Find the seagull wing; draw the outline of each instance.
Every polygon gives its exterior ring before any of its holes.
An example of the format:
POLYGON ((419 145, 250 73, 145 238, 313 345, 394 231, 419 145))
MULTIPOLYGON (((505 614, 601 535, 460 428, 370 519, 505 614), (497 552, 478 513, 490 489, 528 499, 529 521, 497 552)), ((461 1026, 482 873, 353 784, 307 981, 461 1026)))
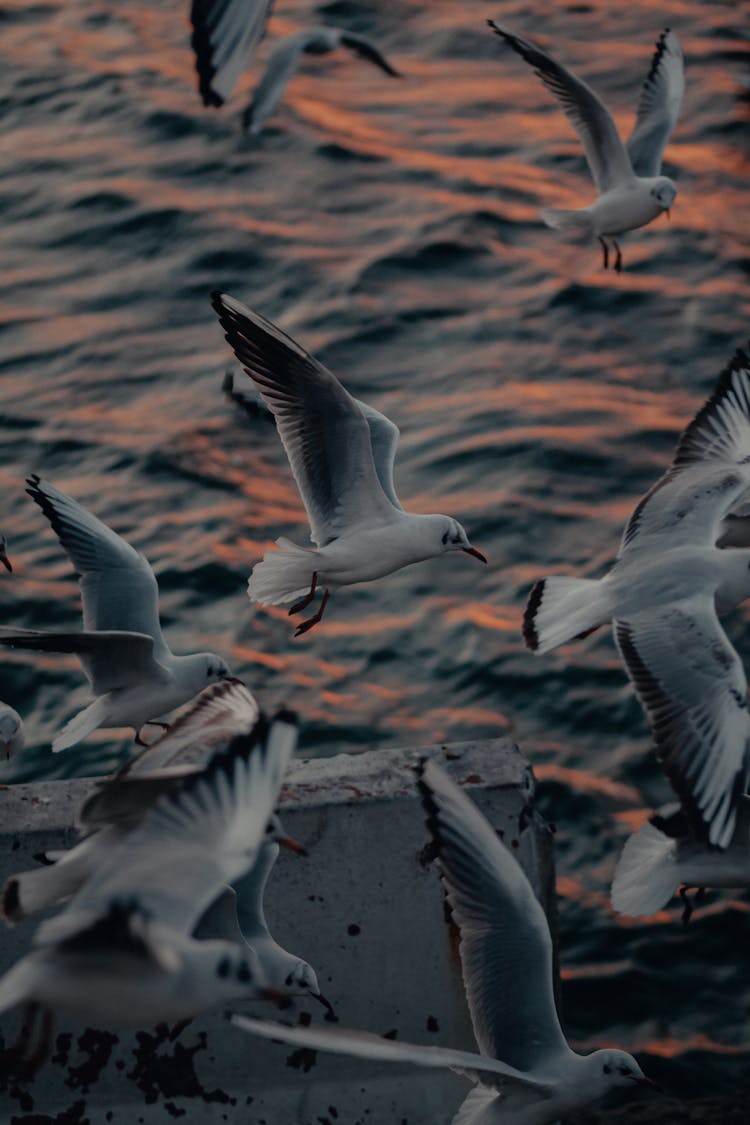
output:
POLYGON ((157 659, 171 655, 161 632, 158 609, 158 584, 147 559, 113 531, 74 500, 52 485, 36 476, 27 478, 29 494, 41 508, 78 574, 83 606, 84 630, 130 631, 152 636, 157 659))
POLYGON ((257 45, 263 37, 273 0, 192 0, 190 17, 193 30, 191 40, 199 82, 199 90, 204 105, 221 106, 229 97, 257 45))
POLYGON ((402 509, 402 505, 396 495, 393 476, 394 465, 400 434, 399 428, 388 418, 359 399, 354 400, 362 411, 368 424, 373 457, 377 476, 384 493, 395 508, 402 509))
POLYGON ((615 639, 635 690, 646 712, 655 739, 658 757, 694 828, 713 844, 724 848, 730 843, 735 825, 738 800, 746 785, 749 733, 747 683, 742 664, 719 624, 711 597, 702 596, 669 606, 660 612, 649 612, 614 622, 615 639))
POLYGON ((266 69, 253 94, 252 100, 245 110, 243 116, 243 127, 245 131, 254 134, 259 133, 264 123, 272 114, 282 99, 286 86, 297 69, 302 55, 319 36, 317 29, 306 29, 288 35, 275 45, 268 58, 266 69))
POLYGON ((374 44, 367 38, 350 33, 341 31, 340 40, 341 45, 353 51, 361 57, 371 62, 392 77, 401 77, 400 73, 394 68, 374 44))
POLYGON ((570 1053, 556 1013, 552 978, 553 952, 548 922, 523 870, 470 799, 451 780, 435 762, 427 760, 420 768, 420 787, 427 812, 427 824, 437 846, 441 874, 453 916, 461 935, 460 949, 466 993, 475 1034, 481 1052, 525 1071, 533 1069, 540 1055, 565 1055, 570 1053))
POLYGON ((171 681, 171 673, 155 659, 153 637, 140 633, 109 630, 97 632, 56 633, 0 627, 0 643, 10 648, 36 651, 74 654, 78 656, 96 695, 141 684, 145 681, 171 681))
POLYGON ((667 536, 670 547, 684 543, 715 543, 726 530, 725 520, 741 501, 750 484, 750 358, 741 348, 721 374, 714 391, 681 436, 670 468, 639 502, 625 530, 620 548, 621 556, 627 548, 647 546, 657 537, 667 536))
POLYGON ((592 89, 532 42, 503 28, 490 20, 489 26, 531 66, 548 90, 556 97, 582 142, 591 173, 599 192, 603 193, 619 185, 631 182, 634 178, 633 168, 609 111, 592 89))
POLYGON ((328 370, 270 322, 226 294, 213 293, 212 301, 231 347, 271 408, 310 522, 312 540, 320 547, 357 528, 379 526, 392 522, 395 508, 385 493, 377 476, 368 422, 359 405, 328 370))
POLYGON ((663 152, 678 118, 685 87, 684 60, 681 46, 677 37, 672 31, 666 29, 660 35, 656 45, 650 69, 641 89, 635 126, 626 146, 634 170, 638 176, 649 177, 660 175, 663 152))
POLYGON ((498 1060, 468 1052, 435 1046, 426 1046, 391 1040, 374 1034, 356 1030, 298 1026, 292 1027, 270 1021, 259 1020, 234 1014, 231 1021, 242 1029, 273 1041, 360 1058, 455 1070, 489 1085, 500 1087, 512 1084, 548 1097, 551 1087, 498 1060))
POLYGON ((189 778, 176 794, 162 797, 146 814, 141 822, 105 860, 61 914, 40 926, 36 939, 37 944, 55 943, 79 928, 81 916, 103 914, 113 900, 134 899, 139 910, 159 924, 187 935, 192 932, 199 918, 226 886, 253 865, 279 794, 284 772, 296 746, 296 720, 287 713, 281 713, 270 726, 261 718, 251 734, 234 739, 227 750, 215 755, 206 770, 189 778))

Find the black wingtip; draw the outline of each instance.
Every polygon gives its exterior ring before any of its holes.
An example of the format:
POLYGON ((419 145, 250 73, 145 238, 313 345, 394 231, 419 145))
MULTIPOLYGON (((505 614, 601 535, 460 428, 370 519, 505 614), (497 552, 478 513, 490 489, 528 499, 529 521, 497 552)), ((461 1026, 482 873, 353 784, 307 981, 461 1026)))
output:
POLYGON ((537 651, 540 641, 536 625, 535 618, 543 598, 546 583, 546 579, 541 579, 535 584, 530 593, 524 613, 522 629, 524 642, 530 650, 537 651))
POLYGON ((298 715, 295 711, 282 705, 282 707, 273 715, 273 722, 282 722, 295 727, 299 725, 298 715))
POLYGON ((746 394, 750 400, 750 353, 739 346, 729 361, 719 375, 713 391, 681 435, 674 455, 673 464, 679 466, 692 459, 692 444, 694 435, 700 432, 706 421, 723 401, 735 388, 735 376, 742 371, 748 374, 746 394))
POLYGON ((11 923, 17 918, 20 906, 19 883, 18 878, 12 878, 7 881, 3 890, 2 899, 0 910, 5 921, 11 923))

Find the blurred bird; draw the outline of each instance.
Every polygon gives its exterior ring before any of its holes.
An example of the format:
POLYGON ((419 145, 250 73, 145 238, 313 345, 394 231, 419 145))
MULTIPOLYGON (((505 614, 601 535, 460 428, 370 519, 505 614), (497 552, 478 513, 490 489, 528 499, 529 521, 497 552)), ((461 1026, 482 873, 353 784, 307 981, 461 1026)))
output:
POLYGON ((6 703, 0 702, 0 751, 3 751, 6 759, 10 758, 12 754, 20 752, 25 747, 25 734, 23 720, 15 709, 6 703))
POLYGON ((299 66, 303 54, 323 55, 343 46, 377 66, 391 77, 401 76, 370 40, 336 27, 320 26, 298 31, 287 36, 275 45, 268 59, 266 70, 254 93, 253 98, 243 115, 243 127, 247 133, 257 135, 281 101, 288 82, 299 66))
POLYGON ((295 637, 307 631, 320 621, 332 588, 377 579, 413 563, 459 549, 486 563, 486 557, 470 544, 465 529, 453 518, 441 515, 416 515, 404 512, 393 486, 393 464, 400 431, 388 418, 351 396, 333 374, 269 321, 226 294, 214 292, 211 299, 230 345, 272 411, 311 525, 311 538, 318 549, 304 549, 281 537, 277 542, 279 550, 267 553, 255 567, 247 585, 250 600, 272 605, 299 599, 288 611, 290 615, 304 610, 313 600, 319 585, 325 590, 317 613, 297 627, 295 637))
POLYGON ((583 1057, 570 1049, 559 1024, 554 1001, 552 942, 546 918, 522 869, 477 808, 433 760, 419 767, 420 787, 452 917, 461 934, 460 952, 465 990, 480 1054, 440 1047, 401 1042, 358 1031, 299 1026, 291 1028, 272 1022, 233 1016, 233 1022, 241 1028, 274 1041, 363 1058, 454 1070, 476 1083, 452 1121, 458 1125, 545 1125, 577 1111, 616 1087, 653 1086, 631 1055, 617 1049, 603 1049, 583 1057))
POLYGON ((44 512, 78 574, 82 600, 83 632, 52 632, 7 628, 0 629, 0 644, 17 649, 77 654, 96 700, 67 723, 51 745, 54 753, 72 746, 100 727, 132 726, 140 743, 140 728, 187 702, 209 683, 232 675, 223 659, 212 652, 175 657, 166 643, 159 621, 157 582, 148 560, 81 505, 38 476, 30 476, 27 491, 44 512))
POLYGON ((273 0, 192 0, 190 16, 192 27, 191 41, 199 80, 199 91, 204 105, 219 107, 229 98, 240 76, 245 69, 256 47, 263 37, 273 0))
POLYGON ((612 619, 617 647, 652 727, 660 761, 697 835, 707 834, 709 844, 727 848, 734 834, 738 801, 746 789, 750 767, 747 683, 743 665, 717 618, 750 596, 750 550, 719 547, 734 506, 743 507, 750 484, 750 357, 740 349, 721 375, 714 392, 681 436, 671 467, 638 504, 624 532, 616 562, 608 574, 596 580, 559 576, 546 577, 533 586, 524 614, 523 633, 527 646, 541 654, 586 634, 612 619))
POLYGON ((660 174, 662 154, 678 118, 685 85, 683 53, 676 35, 666 28, 657 41, 650 69, 642 87, 635 126, 626 146, 622 142, 610 112, 590 87, 532 42, 489 20, 488 25, 532 67, 549 91, 556 97, 582 142, 591 173, 599 194, 593 205, 576 210, 543 209, 541 215, 546 224, 554 229, 573 230, 587 237, 596 236, 602 246, 604 269, 609 265, 609 237, 616 254, 613 268, 619 273, 622 267, 622 252, 614 236, 646 225, 671 208, 678 190, 672 180, 660 174))

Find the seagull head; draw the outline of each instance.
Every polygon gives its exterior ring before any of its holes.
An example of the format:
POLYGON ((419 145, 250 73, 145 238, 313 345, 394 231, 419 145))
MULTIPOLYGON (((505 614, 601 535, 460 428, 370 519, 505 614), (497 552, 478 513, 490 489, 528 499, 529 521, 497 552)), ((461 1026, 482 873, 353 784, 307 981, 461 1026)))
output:
POLYGON ((667 177, 661 176, 654 179, 650 192, 651 196, 655 199, 661 210, 666 211, 668 217, 673 203, 677 193, 677 188, 673 181, 667 177))
POLYGON ((465 530, 458 521, 450 517, 435 517, 440 521, 438 525, 439 541, 439 550, 445 552, 459 550, 471 555, 483 563, 487 563, 487 557, 480 551, 471 545, 465 530))
POLYGON ((7 706, 0 705, 0 752, 3 752, 6 759, 10 758, 13 753, 23 749, 25 739, 22 720, 15 710, 7 706))
POLYGON ((216 654, 207 653, 202 654, 205 660, 205 667, 206 683, 230 679, 232 678, 232 673, 225 661, 216 654))
POLYGON ((658 1091, 660 1087, 651 1079, 645 1076, 635 1059, 629 1053, 616 1049, 601 1049, 586 1057, 587 1066, 597 1075, 601 1087, 608 1089, 619 1086, 632 1086, 633 1084, 650 1087, 658 1091))

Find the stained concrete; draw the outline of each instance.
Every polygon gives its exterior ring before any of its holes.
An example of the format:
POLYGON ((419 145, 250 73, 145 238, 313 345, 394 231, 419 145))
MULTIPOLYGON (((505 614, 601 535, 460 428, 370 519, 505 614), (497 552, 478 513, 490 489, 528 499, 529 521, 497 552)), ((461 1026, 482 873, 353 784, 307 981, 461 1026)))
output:
MULTIPOLYGON (((273 873, 267 896, 267 915, 276 939, 314 966, 343 1026, 358 1027, 419 1042, 475 1049, 458 964, 455 934, 446 924, 438 875, 422 854, 428 838, 412 770, 421 755, 436 757, 473 797, 518 856, 547 911, 554 918, 554 873, 551 835, 538 816, 530 813, 534 781, 525 759, 510 741, 496 740, 410 750, 385 750, 294 763, 283 791, 282 814, 286 829, 310 849, 308 860, 284 853, 273 873)), ((469 1086, 455 1075, 318 1054, 313 1062, 306 1053, 257 1040, 233 1028, 219 1014, 197 1017, 173 1042, 154 1028, 131 1032, 88 1029, 56 1019, 55 1049, 33 1079, 8 1073, 8 1058, 0 1046, 0 1121, 15 1125, 150 1125, 182 1118, 191 1123, 235 1122, 244 1125, 395 1125, 449 1122, 469 1086)), ((1 877, 33 865, 35 852, 70 846, 77 837, 71 826, 78 806, 97 783, 91 779, 17 786, 2 795, 3 825, 0 858, 1 877)), ((4 971, 27 949, 38 920, 30 919, 1 934, 0 970, 4 971)), ((260 1004, 237 1004, 234 1009, 295 1020, 306 1011, 318 1022, 324 1011, 312 1001, 281 1015, 260 1004)), ((19 1011, 0 1016, 0 1032, 6 1049, 19 1032, 19 1011)))

